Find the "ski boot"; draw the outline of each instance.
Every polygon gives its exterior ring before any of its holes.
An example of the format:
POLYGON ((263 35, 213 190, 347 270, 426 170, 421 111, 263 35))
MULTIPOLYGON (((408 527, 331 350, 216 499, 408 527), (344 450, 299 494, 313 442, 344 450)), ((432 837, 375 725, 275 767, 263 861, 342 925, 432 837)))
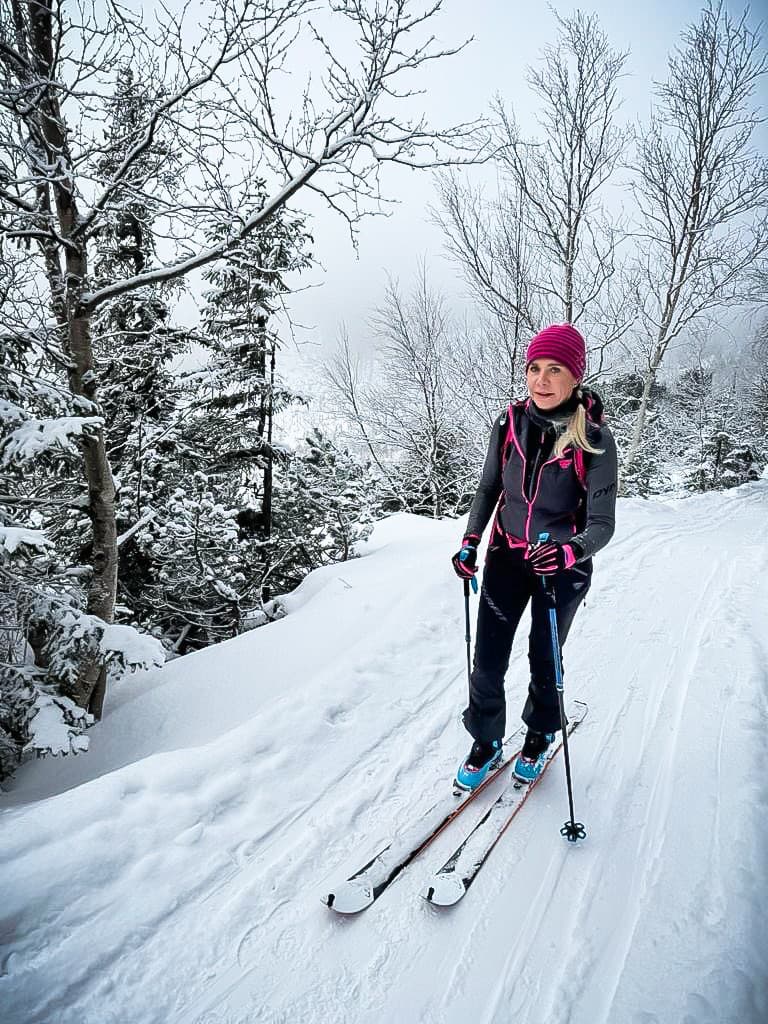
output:
POLYGON ((537 779, 543 769, 546 759, 546 751, 555 738, 553 734, 540 733, 528 730, 522 749, 513 766, 513 774, 520 782, 531 783, 537 779))
POLYGON ((475 741, 468 756, 462 763, 456 775, 454 784, 459 790, 470 791, 478 787, 486 777, 489 771, 498 767, 502 754, 502 740, 494 740, 489 742, 475 741))

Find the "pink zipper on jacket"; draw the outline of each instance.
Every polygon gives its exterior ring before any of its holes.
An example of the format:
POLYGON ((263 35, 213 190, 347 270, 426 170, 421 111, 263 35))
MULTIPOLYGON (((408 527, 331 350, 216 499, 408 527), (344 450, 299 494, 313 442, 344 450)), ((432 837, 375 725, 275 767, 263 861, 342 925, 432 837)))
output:
MULTIPOLYGON (((525 527, 525 545, 530 544, 530 526, 535 502, 538 495, 542 477, 543 469, 547 466, 560 459, 562 455, 552 457, 540 466, 533 497, 529 500, 525 492, 525 479, 527 460, 516 434, 511 404, 509 410, 509 428, 512 439, 522 461, 521 495, 526 503, 528 509, 525 527)), ((523 546, 522 544, 512 546, 523 546)))

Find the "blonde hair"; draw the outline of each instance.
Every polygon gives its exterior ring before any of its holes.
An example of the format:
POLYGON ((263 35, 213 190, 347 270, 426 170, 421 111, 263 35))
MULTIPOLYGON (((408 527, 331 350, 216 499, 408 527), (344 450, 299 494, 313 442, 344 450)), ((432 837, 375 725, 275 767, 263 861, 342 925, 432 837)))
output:
POLYGON ((576 409, 569 419, 565 430, 557 439, 554 450, 555 457, 560 457, 565 449, 571 445, 592 454, 603 454, 604 450, 595 448, 589 441, 587 435, 587 427, 586 410, 581 401, 582 393, 580 389, 577 393, 579 401, 576 409))

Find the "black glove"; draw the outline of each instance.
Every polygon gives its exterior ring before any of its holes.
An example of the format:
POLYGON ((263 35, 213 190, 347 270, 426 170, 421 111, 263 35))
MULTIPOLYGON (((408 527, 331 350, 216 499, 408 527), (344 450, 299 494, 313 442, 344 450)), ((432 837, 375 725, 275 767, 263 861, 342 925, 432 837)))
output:
POLYGON ((575 565, 576 555, 573 548, 570 544, 563 545, 555 541, 548 541, 537 545, 530 545, 526 553, 531 569, 538 575, 551 575, 575 565))
POLYGON ((469 580, 473 578, 477 571, 477 548, 480 538, 474 535, 466 535, 463 540, 461 549, 452 558, 452 563, 457 576, 463 580, 469 580))

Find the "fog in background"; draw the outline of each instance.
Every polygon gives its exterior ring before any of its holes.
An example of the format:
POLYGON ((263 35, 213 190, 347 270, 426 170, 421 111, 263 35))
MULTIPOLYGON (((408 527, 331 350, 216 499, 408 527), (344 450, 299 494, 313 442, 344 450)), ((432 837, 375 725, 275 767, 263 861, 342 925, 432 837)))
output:
MULTIPOLYGON (((431 286, 442 292, 455 316, 472 315, 468 291, 456 267, 446 255, 443 235, 429 213, 438 201, 432 170, 417 171, 388 164, 381 171, 382 194, 390 201, 382 206, 382 215, 367 217, 358 225, 354 247, 347 223, 318 196, 302 190, 299 209, 307 215, 315 266, 294 282, 297 290, 289 296, 281 365, 282 377, 300 389, 316 382, 318 365, 335 349, 342 325, 346 326, 351 347, 363 356, 378 344, 369 317, 382 298, 389 274, 407 291, 421 263, 425 264, 431 286)), ((483 0, 469 5, 462 0, 445 0, 444 8, 431 25, 440 44, 448 48, 469 40, 461 53, 432 63, 413 76, 412 87, 422 94, 406 102, 414 114, 424 113, 431 127, 445 127, 489 115, 491 101, 498 95, 514 113, 525 136, 541 135, 536 113, 538 103, 526 80, 526 68, 543 60, 542 49, 557 39, 556 13, 569 16, 577 7, 505 0, 483 0)), ((620 90, 623 102, 616 123, 646 122, 651 108, 654 82, 666 77, 668 53, 679 43, 682 31, 699 16, 703 4, 686 0, 667 0, 625 5, 604 0, 577 5, 585 14, 596 14, 613 48, 630 52, 620 90)), ((721 317, 722 329, 709 334, 709 345, 751 332, 750 314, 742 309, 721 317)), ((618 171, 605 194, 618 215, 631 207, 631 195, 622 186, 630 171, 618 171)), ((192 276, 177 309, 178 318, 187 323, 195 321, 201 278, 192 276)), ((496 172, 490 164, 469 167, 463 172, 495 192, 496 172)), ((292 80, 286 82, 285 107, 301 87, 311 67, 293 65, 292 80)), ((750 23, 754 28, 763 20, 765 1, 750 5, 750 23)), ((768 150, 768 128, 764 124, 753 140, 763 150, 768 150)), ((768 85, 763 82, 756 98, 761 107, 768 110, 768 85)), ((743 4, 729 3, 725 7, 735 16, 745 9, 743 4)))

